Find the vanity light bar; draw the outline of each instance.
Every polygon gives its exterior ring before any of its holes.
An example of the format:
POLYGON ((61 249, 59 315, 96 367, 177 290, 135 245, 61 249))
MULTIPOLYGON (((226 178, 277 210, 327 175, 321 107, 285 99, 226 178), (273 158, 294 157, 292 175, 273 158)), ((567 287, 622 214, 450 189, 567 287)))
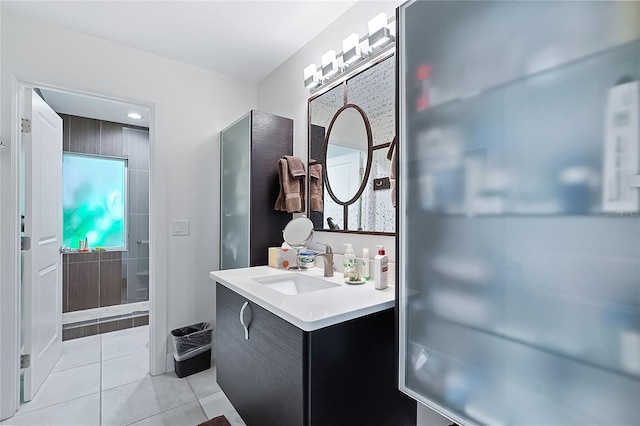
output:
POLYGON ((321 83, 321 78, 320 73, 317 72, 316 64, 310 64, 309 66, 305 67, 304 72, 304 78, 305 88, 311 89, 320 85, 321 83))
POLYGON ((390 43, 393 39, 391 32, 387 24, 387 14, 382 12, 377 15, 368 22, 369 38, 369 42, 372 47, 380 47, 390 43))
POLYGON ((372 47, 381 47, 393 41, 389 28, 384 27, 369 36, 369 41, 372 47))
POLYGON ((322 56, 320 68, 313 63, 304 68, 304 83, 306 88, 312 91, 318 90, 321 86, 338 78, 348 67, 363 61, 369 56, 373 54, 374 49, 381 51, 390 47, 395 40, 394 33, 395 28, 393 24, 396 18, 387 19, 386 13, 380 13, 373 18, 368 23, 369 34, 360 39, 357 33, 350 34, 342 43, 343 51, 338 53, 333 50, 328 51, 322 56))
POLYGON ((342 57, 340 57, 340 60, 337 59, 335 50, 328 50, 322 57, 322 77, 327 79, 335 75, 344 67, 342 61, 342 57))
POLYGON ((355 62, 362 57, 362 52, 361 50, 359 37, 357 33, 352 33, 342 42, 343 46, 343 58, 344 64, 348 66, 350 64, 355 62))

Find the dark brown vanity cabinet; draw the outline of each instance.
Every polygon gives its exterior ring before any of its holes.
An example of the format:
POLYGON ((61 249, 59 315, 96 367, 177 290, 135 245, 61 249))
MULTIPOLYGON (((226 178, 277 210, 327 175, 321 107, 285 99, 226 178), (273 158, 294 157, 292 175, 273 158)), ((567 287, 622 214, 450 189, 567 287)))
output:
POLYGON ((416 403, 397 390, 393 308, 311 332, 304 331, 218 283, 216 290, 216 341, 215 346, 218 383, 248 426, 317 426, 334 425, 355 426, 360 425, 393 426, 416 425, 416 403), (248 327, 248 340, 240 320, 240 312, 246 303, 243 318, 248 327))

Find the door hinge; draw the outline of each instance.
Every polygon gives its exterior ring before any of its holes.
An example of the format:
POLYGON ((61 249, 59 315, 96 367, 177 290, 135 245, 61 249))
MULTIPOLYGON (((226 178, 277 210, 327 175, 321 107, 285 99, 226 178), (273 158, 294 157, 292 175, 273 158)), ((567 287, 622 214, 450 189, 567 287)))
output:
POLYGON ((20 368, 22 369, 31 367, 30 366, 30 355, 28 354, 24 354, 20 356, 20 368))
POLYGON ((24 237, 21 237, 21 249, 22 251, 26 251, 30 250, 31 246, 31 238, 26 236, 22 236, 24 237))
POLYGON ((24 133, 31 133, 31 120, 26 118, 22 118, 21 121, 21 132, 24 133))

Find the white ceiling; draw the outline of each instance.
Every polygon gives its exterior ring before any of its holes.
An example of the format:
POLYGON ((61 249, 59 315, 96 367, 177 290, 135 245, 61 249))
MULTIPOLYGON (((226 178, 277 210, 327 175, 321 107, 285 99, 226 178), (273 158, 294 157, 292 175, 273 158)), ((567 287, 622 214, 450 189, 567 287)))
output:
POLYGON ((43 98, 52 109, 59 113, 72 115, 140 126, 145 127, 149 127, 149 120, 150 108, 123 102, 97 97, 45 89, 40 89, 43 98), (127 113, 136 112, 143 117, 139 120, 128 118, 127 113))
POLYGON ((272 1, 221 1, 215 0, 199 1, 11 1, 1 0, 2 9, 28 15, 76 30, 204 68, 255 82, 260 81, 314 37, 356 2, 351 0, 315 1, 308 0, 272 1))

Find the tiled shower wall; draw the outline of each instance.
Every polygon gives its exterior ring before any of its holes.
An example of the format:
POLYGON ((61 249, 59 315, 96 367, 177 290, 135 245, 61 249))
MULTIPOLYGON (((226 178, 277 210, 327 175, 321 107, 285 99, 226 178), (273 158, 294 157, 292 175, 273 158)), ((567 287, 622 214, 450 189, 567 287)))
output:
MULTIPOLYGON (((127 251, 115 251, 65 254, 63 261, 63 280, 64 284, 63 301, 64 312, 80 310, 148 300, 149 292, 148 266, 149 262, 149 142, 147 129, 123 124, 60 114, 63 119, 63 151, 128 159, 128 194, 127 251)), ((138 318, 138 323, 145 321, 138 318)))
MULTIPOLYGON (((88 253, 65 253, 63 257, 63 312, 71 312, 80 310, 119 305, 126 299, 127 283, 126 271, 127 267, 127 261, 126 252, 118 251, 111 251, 101 252, 96 251, 88 253)), ((106 317, 78 323, 65 325, 63 329, 63 340, 67 340, 80 337, 148 324, 148 313, 142 312, 137 312, 125 317, 106 317)))
POLYGON ((148 131, 128 128, 123 128, 123 134, 124 146, 128 149, 124 155, 128 155, 128 235, 127 302, 147 301, 149 297, 149 140, 148 131))
POLYGON ((87 309, 117 305, 122 303, 123 295, 126 291, 127 279, 122 267, 124 266, 126 271, 126 263, 123 264, 122 251, 114 251, 100 252, 96 251, 88 253, 65 253, 63 257, 63 312, 69 312, 87 309))

